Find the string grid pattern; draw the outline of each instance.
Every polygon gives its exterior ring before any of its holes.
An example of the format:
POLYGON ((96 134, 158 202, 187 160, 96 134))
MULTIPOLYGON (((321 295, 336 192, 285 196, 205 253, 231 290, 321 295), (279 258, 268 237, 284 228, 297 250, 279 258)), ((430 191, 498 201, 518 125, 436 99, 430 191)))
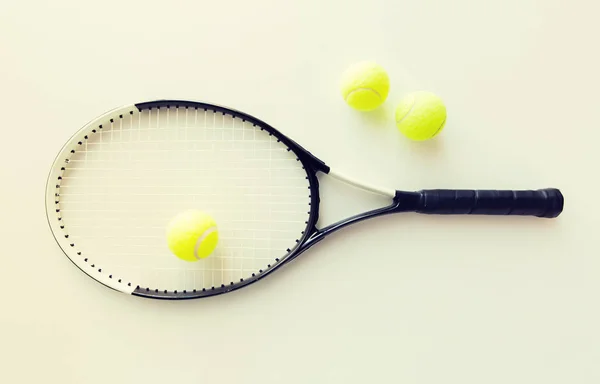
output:
POLYGON ((259 273, 285 256, 305 231, 310 209, 310 188, 306 173, 296 155, 274 136, 252 123, 218 111, 171 106, 131 112, 106 120, 75 145, 62 170, 57 191, 57 209, 65 234, 81 256, 103 268, 100 272, 144 288, 173 291, 198 290, 232 284, 259 273), (219 244, 211 257, 195 262, 186 262, 172 255, 167 246, 165 229, 168 223, 176 214, 188 209, 199 209, 212 215, 218 224, 219 244))

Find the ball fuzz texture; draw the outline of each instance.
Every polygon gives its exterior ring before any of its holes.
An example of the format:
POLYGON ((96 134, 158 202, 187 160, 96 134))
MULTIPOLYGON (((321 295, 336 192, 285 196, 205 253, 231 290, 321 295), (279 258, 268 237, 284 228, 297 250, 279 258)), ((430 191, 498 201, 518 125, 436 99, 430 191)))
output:
POLYGON ((396 108, 395 117, 397 126, 401 133, 410 139, 420 141, 431 139, 440 133, 444 127, 446 122, 446 108, 441 98, 430 92, 415 92, 403 98, 396 108))
POLYGON ((167 240, 168 246, 172 253, 179 258, 186 261, 196 261, 207 257, 213 252, 217 245, 218 241, 218 236, 217 225, 213 218, 209 215, 200 211, 192 210, 180 213, 171 220, 167 227, 167 240))
POLYGON ((412 140, 421 141, 430 139, 438 135, 442 130, 446 124, 446 107, 441 99, 436 95, 430 92, 416 92, 410 94, 400 101, 396 109, 396 125, 402 134, 412 140))
POLYGON ((373 110, 382 104, 386 99, 388 95, 390 86, 388 74, 383 67, 374 62, 364 61, 353 65, 344 72, 341 81, 341 93, 346 103, 356 110, 363 111, 368 111, 373 110))

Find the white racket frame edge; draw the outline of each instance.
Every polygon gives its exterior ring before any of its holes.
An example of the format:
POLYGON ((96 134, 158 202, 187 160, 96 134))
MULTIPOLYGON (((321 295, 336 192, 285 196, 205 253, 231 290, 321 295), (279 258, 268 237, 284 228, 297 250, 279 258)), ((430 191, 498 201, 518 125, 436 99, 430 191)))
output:
POLYGON ((57 188, 49 188, 55 182, 61 174, 61 168, 64 163, 64 159, 69 158, 73 143, 79 141, 78 138, 82 140, 84 135, 93 129, 97 121, 106 119, 110 116, 116 116, 127 113, 132 110, 137 110, 134 104, 129 104, 109 111, 95 118, 89 122, 74 134, 65 144, 54 161, 47 181, 46 192, 46 210, 47 218, 53 234, 57 242, 65 254, 76 266, 95 280, 108 287, 124 293, 130 294, 137 288, 132 284, 128 286, 130 282, 124 281, 120 283, 116 280, 103 273, 99 273, 96 268, 79 257, 72 257, 68 251, 71 248, 69 239, 65 237, 66 231, 60 228, 61 224, 56 218, 55 192, 57 188))

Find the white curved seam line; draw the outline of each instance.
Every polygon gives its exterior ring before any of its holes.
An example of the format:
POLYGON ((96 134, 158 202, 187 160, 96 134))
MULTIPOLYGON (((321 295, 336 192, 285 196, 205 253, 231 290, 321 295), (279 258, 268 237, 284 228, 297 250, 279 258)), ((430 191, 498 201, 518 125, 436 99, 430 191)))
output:
POLYGON ((400 124, 406 117, 408 117, 414 108, 416 104, 416 95, 413 101, 413 102, 413 103, 410 109, 400 120, 396 121, 396 124, 400 124))
POLYGON ((194 256, 196 260, 200 260, 200 257, 198 257, 198 250, 201 244, 206 238, 209 235, 214 232, 216 232, 217 228, 213 226, 206 230, 203 234, 197 241, 195 245, 194 252, 194 256))
POLYGON ((375 90, 371 88, 361 87, 362 88, 358 88, 354 89, 348 93, 345 97, 345 101, 352 93, 359 91, 364 90, 370 91, 374 93, 378 96, 379 99, 381 99, 381 95, 375 90))
POLYGON ((436 131, 432 136, 432 137, 437 135, 440 131, 445 125, 447 118, 444 118, 444 119, 437 130, 436 131))

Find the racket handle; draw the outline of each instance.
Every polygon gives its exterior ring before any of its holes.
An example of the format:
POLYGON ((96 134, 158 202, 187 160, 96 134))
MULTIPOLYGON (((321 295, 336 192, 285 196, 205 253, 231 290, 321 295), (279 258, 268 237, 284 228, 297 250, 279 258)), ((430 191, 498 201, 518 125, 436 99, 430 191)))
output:
POLYGON ((416 211, 425 214, 467 214, 490 215, 510 215, 533 216, 548 218, 557 217, 563 210, 564 199, 562 193, 557 189, 549 188, 547 189, 514 191, 506 190, 446 190, 442 189, 432 190, 423 190, 419 192, 420 196, 416 211))

